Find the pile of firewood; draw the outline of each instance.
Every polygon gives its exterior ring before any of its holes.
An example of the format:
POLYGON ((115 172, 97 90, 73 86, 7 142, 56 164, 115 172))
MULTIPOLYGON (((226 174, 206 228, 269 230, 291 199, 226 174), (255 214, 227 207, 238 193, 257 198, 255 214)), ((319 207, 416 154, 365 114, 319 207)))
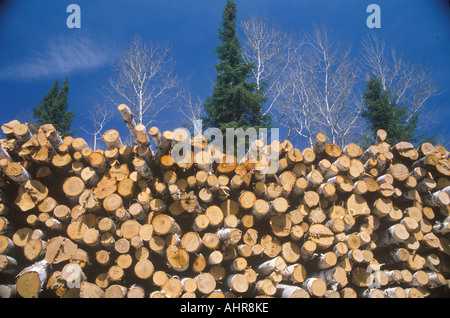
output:
POLYGON ((102 136, 107 150, 93 150, 82 138, 62 137, 51 124, 37 128, 14 120, 1 126, 4 137, 0 142, 0 297, 149 297, 153 298, 204 297, 371 297, 410 298, 449 295, 450 259, 449 215, 450 209, 450 168, 449 153, 443 146, 424 143, 417 147, 408 142, 389 145, 384 131, 378 131, 375 144, 365 149, 353 143, 343 148, 328 142, 323 134, 317 134, 314 146, 300 150, 287 140, 266 145, 260 139, 254 142, 243 161, 222 153, 202 136, 190 136, 135 124, 127 106, 120 105, 119 110, 133 137, 134 145, 124 145, 116 129, 109 130, 102 136), (190 142, 192 154, 190 161, 176 162, 171 154, 174 145, 185 140, 190 142), (278 170, 268 172, 268 154, 277 158, 278 170))

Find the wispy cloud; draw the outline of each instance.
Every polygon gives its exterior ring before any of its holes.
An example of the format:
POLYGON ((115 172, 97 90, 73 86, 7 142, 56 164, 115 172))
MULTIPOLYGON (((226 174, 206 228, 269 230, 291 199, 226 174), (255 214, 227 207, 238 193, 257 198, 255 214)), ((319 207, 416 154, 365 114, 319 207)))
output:
POLYGON ((107 52, 111 52, 105 46, 87 37, 79 36, 78 37, 60 38, 50 41, 41 49, 36 49, 17 62, 11 64, 0 69, 0 80, 30 80, 56 76, 66 75, 75 72, 97 69, 111 62, 113 57, 107 52))

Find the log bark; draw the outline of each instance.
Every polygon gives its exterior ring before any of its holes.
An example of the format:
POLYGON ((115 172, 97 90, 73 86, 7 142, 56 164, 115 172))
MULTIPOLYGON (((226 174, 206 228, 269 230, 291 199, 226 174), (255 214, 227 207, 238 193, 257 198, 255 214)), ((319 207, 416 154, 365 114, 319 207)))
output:
POLYGON ((83 138, 61 137, 52 125, 43 125, 38 130, 16 121, 1 126, 6 138, 0 141, 0 167, 5 175, 0 180, 0 266, 3 275, 18 275, 16 293, 7 286, 2 288, 7 297, 40 296, 44 282, 48 292, 60 297, 259 297, 293 298, 298 297, 426 297, 441 293, 449 272, 447 261, 450 206, 449 153, 443 146, 423 143, 416 147, 406 141, 391 145, 386 142, 387 134, 382 130, 377 131, 374 144, 364 149, 353 143, 341 146, 328 142, 324 134, 317 134, 310 148, 298 149, 288 140, 265 145, 261 139, 252 144, 241 162, 216 148, 202 135, 191 137, 184 133, 152 127, 146 132, 145 125, 135 125, 129 108, 121 104, 119 110, 133 137, 133 145, 124 145, 117 130, 109 129, 102 135, 107 150, 91 149, 83 138), (171 155, 172 145, 185 140, 190 142, 190 160, 175 162, 171 155), (75 265, 85 274, 78 288, 66 288, 74 282, 71 269, 75 265), (46 260, 46 277, 40 277, 35 270, 29 270, 41 260, 46 260), (269 172, 268 155, 276 157, 277 166, 269 172), (151 144, 157 147, 154 153, 151 144))
POLYGON ((18 293, 21 297, 26 298, 37 298, 42 290, 45 283, 47 279, 48 273, 48 267, 49 263, 45 260, 42 260, 26 268, 18 274, 16 284, 18 293))

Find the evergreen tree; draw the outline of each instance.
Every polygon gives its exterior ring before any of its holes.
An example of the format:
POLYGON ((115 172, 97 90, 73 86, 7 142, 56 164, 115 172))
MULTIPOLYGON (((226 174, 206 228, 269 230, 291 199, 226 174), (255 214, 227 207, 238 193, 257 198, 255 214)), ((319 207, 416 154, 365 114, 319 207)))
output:
POLYGON ((237 11, 235 2, 232 0, 227 0, 223 13, 222 27, 219 30, 219 38, 221 41, 218 45, 216 51, 219 61, 215 67, 217 74, 214 90, 212 95, 207 98, 205 105, 206 115, 203 119, 205 127, 216 127, 220 129, 224 132, 226 128, 235 128, 240 127, 244 129, 251 127, 258 128, 267 127, 270 121, 270 116, 263 116, 262 106, 266 100, 257 90, 256 83, 251 83, 247 80, 250 76, 253 65, 244 61, 242 56, 241 47, 236 30, 236 15, 237 11))
POLYGON ((69 93, 68 78, 66 77, 62 87, 59 89, 58 79, 53 86, 44 97, 43 101, 37 107, 33 107, 33 117, 36 118, 38 125, 51 124, 59 131, 62 136, 72 136, 75 132, 69 130, 76 114, 72 111, 68 111, 69 103, 68 95, 69 93))
POLYGON ((380 79, 376 77, 371 77, 367 83, 363 96, 364 109, 362 113, 362 117, 367 119, 369 127, 373 136, 379 128, 387 131, 387 143, 394 144, 401 141, 416 142, 424 135, 416 136, 416 130, 419 118, 418 114, 414 114, 408 122, 407 107, 396 104, 393 97, 389 91, 383 90, 382 84, 380 79))

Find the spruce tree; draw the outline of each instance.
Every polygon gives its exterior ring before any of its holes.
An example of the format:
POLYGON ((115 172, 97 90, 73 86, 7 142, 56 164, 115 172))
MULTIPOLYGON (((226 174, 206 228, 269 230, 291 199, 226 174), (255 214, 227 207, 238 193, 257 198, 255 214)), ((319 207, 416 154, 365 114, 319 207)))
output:
POLYGON ((416 136, 416 130, 418 122, 418 114, 414 114, 408 121, 408 116, 406 107, 396 104, 393 97, 389 91, 383 90, 382 84, 379 78, 372 76, 366 84, 366 88, 363 94, 363 100, 364 108, 362 113, 362 117, 367 119, 372 135, 374 135, 378 129, 384 129, 387 133, 387 143, 394 144, 401 141, 416 142, 424 136, 416 136))
POLYGON ((206 116, 202 118, 206 127, 216 127, 221 129, 224 133, 226 128, 236 128, 240 127, 244 129, 252 127, 256 128, 267 127, 270 121, 270 116, 264 116, 262 110, 262 106, 266 100, 257 90, 256 83, 252 83, 247 80, 250 76, 253 65, 244 61, 242 55, 241 48, 236 29, 236 23, 237 11, 235 1, 228 0, 224 9, 222 17, 222 26, 219 30, 219 38, 221 41, 218 45, 216 51, 219 61, 215 67, 217 74, 214 90, 212 95, 207 98, 205 105, 206 116))
POLYGON ((75 131, 70 131, 70 128, 75 116, 74 111, 68 111, 69 103, 69 97, 68 99, 69 89, 68 78, 66 77, 62 87, 59 90, 59 84, 57 79, 53 86, 44 97, 40 104, 36 107, 33 107, 33 117, 36 118, 38 126, 46 124, 52 124, 63 137, 73 135, 75 131))

